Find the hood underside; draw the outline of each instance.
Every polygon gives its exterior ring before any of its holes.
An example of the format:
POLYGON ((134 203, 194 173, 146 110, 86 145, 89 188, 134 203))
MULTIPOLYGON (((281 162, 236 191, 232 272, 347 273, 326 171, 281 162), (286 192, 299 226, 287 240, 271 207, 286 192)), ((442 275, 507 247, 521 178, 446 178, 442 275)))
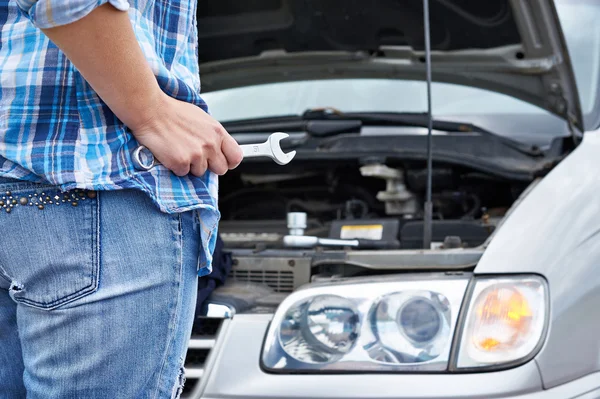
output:
MULTIPOLYGON (((425 80, 423 13, 422 0, 203 0, 198 3, 198 21, 199 57, 203 92, 267 83, 304 80, 352 78, 371 78, 425 80)), ((573 72, 553 0, 430 0, 430 15, 433 80, 471 86, 503 93, 539 106, 563 118, 580 130, 584 130, 583 119, 573 72)))

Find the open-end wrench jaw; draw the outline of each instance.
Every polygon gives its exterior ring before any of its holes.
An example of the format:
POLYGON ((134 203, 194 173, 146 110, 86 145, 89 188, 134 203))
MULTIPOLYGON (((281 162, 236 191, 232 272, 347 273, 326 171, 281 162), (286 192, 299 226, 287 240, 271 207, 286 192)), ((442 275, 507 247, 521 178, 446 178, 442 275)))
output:
POLYGON ((290 136, 287 133, 277 132, 270 135, 268 141, 273 154, 273 159, 277 164, 282 165, 288 164, 292 160, 296 154, 296 151, 292 151, 288 153, 284 153, 281 148, 280 141, 290 136))
POLYGON ((245 158, 266 156, 274 160, 278 165, 285 165, 291 161, 296 154, 296 151, 292 151, 288 153, 284 153, 280 145, 280 141, 290 136, 287 133, 277 132, 270 135, 266 142, 258 144, 253 144, 241 145, 242 150, 245 158))

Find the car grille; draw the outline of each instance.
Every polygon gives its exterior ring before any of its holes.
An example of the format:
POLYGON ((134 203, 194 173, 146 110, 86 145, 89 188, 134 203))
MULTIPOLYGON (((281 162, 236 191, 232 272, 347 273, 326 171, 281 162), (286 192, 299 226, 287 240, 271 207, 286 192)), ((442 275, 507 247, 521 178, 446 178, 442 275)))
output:
POLYGON ((264 284, 268 286, 278 293, 291 293, 294 288, 294 272, 287 270, 246 270, 234 267, 230 274, 230 278, 234 281, 241 282, 248 282, 264 284))
POLYGON ((224 319, 220 318, 215 318, 199 317, 195 321, 190 340, 185 362, 185 372, 186 382, 181 398, 192 398, 197 396, 195 391, 198 387, 205 370, 205 365, 211 351, 214 346, 224 319))

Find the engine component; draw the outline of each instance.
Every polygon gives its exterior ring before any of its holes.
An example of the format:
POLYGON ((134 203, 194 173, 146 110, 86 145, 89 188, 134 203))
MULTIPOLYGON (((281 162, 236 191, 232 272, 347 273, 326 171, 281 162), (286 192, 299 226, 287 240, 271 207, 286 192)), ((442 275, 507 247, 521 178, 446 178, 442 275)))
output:
POLYGON ((360 169, 362 175, 368 177, 374 177, 386 180, 386 190, 377 193, 377 199, 385 203, 385 210, 387 215, 412 215, 416 213, 418 208, 416 196, 412 192, 408 191, 404 183, 404 178, 403 171, 398 169, 394 169, 382 164, 363 165, 360 169))
POLYGON ((235 247, 239 248, 250 247, 254 247, 257 242, 264 242, 277 243, 287 233, 285 221, 281 220, 261 220, 257 221, 221 221, 219 227, 219 233, 225 245, 229 247, 235 247))
POLYGON ((262 284, 271 288, 277 293, 289 293, 310 281, 311 260, 309 257, 276 255, 272 256, 254 256, 251 254, 235 254, 233 257, 233 263, 231 272, 229 276, 229 282, 262 284))
POLYGON ((307 214, 303 212, 289 212, 287 215, 287 226, 289 229, 289 234, 295 236, 303 236, 305 230, 307 226, 307 214))
POLYGON ((385 241, 381 240, 358 239, 348 240, 321 238, 314 236, 295 236, 290 235, 283 237, 283 244, 288 247, 307 248, 313 248, 317 246, 334 247, 350 247, 362 249, 395 249, 399 248, 400 244, 398 240, 385 241))
POLYGON ((364 219, 362 220, 342 220, 332 221, 329 234, 329 238, 342 239, 361 239, 390 241, 398 240, 400 224, 398 219, 364 219))
POLYGON ((369 211, 368 205, 365 201, 357 199, 352 199, 345 202, 342 214, 344 219, 348 220, 355 219, 364 219, 367 215, 369 211))
MULTIPOLYGON (((432 247, 435 242, 437 247, 441 247, 445 241, 447 237, 452 236, 459 237, 464 247, 475 247, 482 244, 490 235, 493 230, 493 226, 489 225, 483 225, 475 221, 462 220, 434 220, 432 224, 432 247)), ((404 224, 400 233, 401 244, 403 249, 417 249, 422 247, 423 233, 423 221, 409 221, 404 224)), ((450 239, 448 244, 456 243, 456 239, 450 239)))
POLYGON ((283 244, 288 247, 307 248, 318 246, 358 247, 359 245, 359 240, 345 240, 335 239, 321 238, 314 236, 309 236, 290 235, 283 237, 283 244))
MULTIPOLYGON (((451 168, 447 168, 435 167, 432 171, 432 184, 436 191, 447 190, 454 190, 459 184, 459 180, 455 171, 451 168)), ((427 169, 409 169, 405 171, 405 183, 415 192, 423 192, 426 190, 427 182, 427 169)))
MULTIPOLYGON (((219 229, 219 233, 225 244, 229 248, 254 248, 259 243, 266 243, 272 246, 280 245, 281 240, 285 235, 289 234, 289 229, 285 219, 277 220, 266 220, 250 220, 230 221, 224 220, 220 222, 219 229)), ((330 227, 321 225, 320 222, 314 219, 308 218, 306 221, 306 229, 303 234, 326 236, 330 227)))

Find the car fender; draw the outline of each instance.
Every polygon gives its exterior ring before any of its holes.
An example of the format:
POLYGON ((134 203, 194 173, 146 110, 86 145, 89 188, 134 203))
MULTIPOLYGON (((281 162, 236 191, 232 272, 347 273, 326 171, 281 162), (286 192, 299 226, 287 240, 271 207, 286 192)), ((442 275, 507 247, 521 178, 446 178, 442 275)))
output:
POLYGON ((600 370, 600 130, 586 133, 581 144, 545 177, 537 185, 508 216, 491 241, 475 269, 475 274, 511 274, 534 273, 544 276, 548 282, 550 297, 549 327, 545 343, 535 359, 538 365, 545 388, 550 388, 600 370))

